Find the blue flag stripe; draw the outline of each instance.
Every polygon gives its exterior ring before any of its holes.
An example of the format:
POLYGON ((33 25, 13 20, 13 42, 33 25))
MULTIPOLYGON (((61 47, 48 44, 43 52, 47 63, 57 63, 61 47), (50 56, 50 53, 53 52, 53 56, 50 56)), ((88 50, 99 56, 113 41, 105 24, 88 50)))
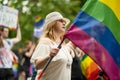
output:
POLYGON ((100 44, 104 46, 104 48, 106 48, 115 61, 115 62, 119 67, 120 69, 120 46, 119 44, 109 29, 104 25, 100 22, 95 19, 91 16, 90 16, 84 12, 82 11, 81 11, 73 23, 75 25, 79 27, 80 27, 80 29, 84 30, 86 32, 91 36, 95 38, 100 44))

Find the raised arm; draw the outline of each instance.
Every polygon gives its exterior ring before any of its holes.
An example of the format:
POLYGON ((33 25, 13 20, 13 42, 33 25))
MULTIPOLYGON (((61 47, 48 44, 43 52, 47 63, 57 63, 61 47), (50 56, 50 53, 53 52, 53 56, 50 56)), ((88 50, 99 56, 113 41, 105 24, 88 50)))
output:
POLYGON ((15 38, 12 38, 13 43, 16 43, 20 41, 21 39, 21 34, 20 25, 18 24, 17 34, 15 38))

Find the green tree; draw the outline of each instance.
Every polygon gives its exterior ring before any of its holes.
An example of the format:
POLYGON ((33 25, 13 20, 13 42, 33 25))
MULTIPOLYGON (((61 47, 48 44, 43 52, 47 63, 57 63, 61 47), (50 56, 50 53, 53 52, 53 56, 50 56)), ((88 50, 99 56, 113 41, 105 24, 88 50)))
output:
MULTIPOLYGON (((36 16, 40 16, 41 18, 45 18, 46 15, 50 12, 54 11, 58 11, 64 15, 62 16, 69 18, 71 20, 71 24, 72 22, 78 13, 85 2, 87 0, 9 0, 7 4, 11 6, 13 6, 17 9, 19 10, 19 22, 21 27, 22 37, 22 41, 15 46, 16 47, 17 45, 17 47, 21 45, 24 46, 24 44, 25 40, 30 39, 35 39, 33 35, 33 31, 35 22, 35 18, 36 16)), ((10 31, 10 35, 8 36, 13 37, 16 33, 16 31, 10 31)), ((0 4, 4 4, 4 0, 0 0, 0 4)))

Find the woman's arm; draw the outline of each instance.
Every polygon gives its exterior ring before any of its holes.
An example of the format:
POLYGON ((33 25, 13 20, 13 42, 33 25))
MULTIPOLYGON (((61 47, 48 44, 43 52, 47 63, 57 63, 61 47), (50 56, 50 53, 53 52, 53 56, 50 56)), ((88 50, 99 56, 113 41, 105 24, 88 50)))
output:
POLYGON ((76 49, 76 46, 70 41, 66 44, 72 49, 76 49))
POLYGON ((50 53, 48 56, 44 57, 45 58, 40 57, 35 60, 35 65, 37 70, 40 69, 42 69, 50 57, 52 57, 56 56, 59 50, 58 48, 51 48, 50 53))
POLYGON ((70 41, 69 41, 67 45, 69 46, 71 55, 74 59, 75 55, 75 53, 77 57, 80 58, 82 58, 80 57, 84 55, 84 53, 81 49, 77 47, 70 41))
POLYGON ((28 57, 31 57, 35 48, 35 44, 32 44, 32 45, 29 51, 24 54, 28 57))
POLYGON ((18 24, 17 34, 15 38, 12 38, 12 40, 14 44, 20 41, 21 39, 21 34, 20 25, 18 24))
POLYGON ((43 67, 50 57, 51 56, 47 56, 43 58, 41 58, 41 57, 35 60, 35 66, 37 70, 44 68, 43 67))

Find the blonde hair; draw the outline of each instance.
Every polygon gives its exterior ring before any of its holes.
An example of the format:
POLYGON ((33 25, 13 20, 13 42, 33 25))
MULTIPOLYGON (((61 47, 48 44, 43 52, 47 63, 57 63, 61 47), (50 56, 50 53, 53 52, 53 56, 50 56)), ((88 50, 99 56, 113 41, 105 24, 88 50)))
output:
POLYGON ((50 23, 46 26, 44 26, 43 36, 41 37, 46 37, 51 39, 51 40, 55 41, 56 37, 55 32, 55 28, 54 28, 57 22, 58 21, 54 21, 50 23))

